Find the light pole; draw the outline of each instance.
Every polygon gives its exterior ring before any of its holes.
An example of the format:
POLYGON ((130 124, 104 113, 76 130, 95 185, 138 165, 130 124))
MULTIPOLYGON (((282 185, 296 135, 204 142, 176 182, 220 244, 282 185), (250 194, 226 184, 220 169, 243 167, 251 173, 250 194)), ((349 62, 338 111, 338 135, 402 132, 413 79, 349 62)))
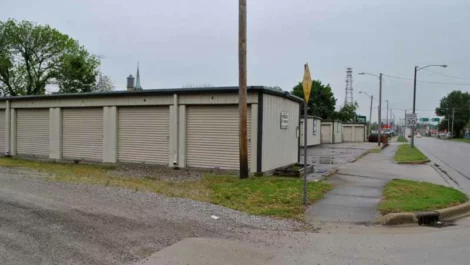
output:
POLYGON ((370 95, 365 92, 361 91, 359 91, 359 94, 364 94, 369 97, 371 101, 370 105, 370 109, 369 124, 369 135, 371 132, 371 125, 372 113, 373 99, 373 95, 370 95))
MULTIPOLYGON (((446 68, 448 66, 443 64, 444 65, 427 65, 422 67, 416 66, 415 65, 414 72, 414 81, 413 100, 413 114, 415 114, 416 98, 416 89, 417 77, 417 73, 418 71, 429 67, 433 67, 433 66, 446 68)), ((411 148, 414 148, 414 143, 415 127, 412 127, 411 144, 411 148)))
POLYGON ((361 75, 369 75, 374 76, 379 78, 379 97, 378 116, 378 146, 380 146, 381 140, 381 112, 382 94, 382 78, 383 74, 381 73, 378 75, 373 74, 369 73, 362 72, 358 74, 361 75))
POLYGON ((389 100, 385 100, 387 104, 387 109, 386 122, 387 128, 390 129, 389 126, 389 100))

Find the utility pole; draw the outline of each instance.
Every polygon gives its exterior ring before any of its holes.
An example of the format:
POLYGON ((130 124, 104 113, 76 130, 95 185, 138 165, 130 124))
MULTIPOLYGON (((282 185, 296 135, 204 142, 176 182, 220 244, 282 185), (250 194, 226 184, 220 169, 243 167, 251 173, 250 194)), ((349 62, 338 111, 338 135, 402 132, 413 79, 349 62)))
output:
POLYGON ((381 110, 382 104, 381 106, 382 100, 382 73, 380 73, 379 78, 379 98, 378 115, 378 146, 382 145, 381 144, 381 110))
MULTIPOLYGON (((414 71, 414 82, 413 99, 413 114, 415 114, 416 96, 416 86, 418 66, 415 66, 414 71)), ((415 127, 412 127, 411 140, 411 148, 414 148, 414 141, 415 127)))
POLYGON ((386 119, 387 128, 389 128, 389 100, 386 100, 387 106, 387 112, 386 116, 387 114, 386 119))
POLYGON ((454 137, 454 126, 455 114, 455 110, 453 107, 452 112, 452 132, 451 137, 454 137))
POLYGON ((373 95, 371 95, 370 111, 369 122, 369 134, 371 134, 371 127, 372 111, 373 99, 373 95))
POLYGON ((403 125, 404 126, 403 135, 405 138, 406 136, 406 117, 407 111, 405 108, 405 117, 403 125))
POLYGON ((247 26, 247 7, 246 0, 239 0, 239 43, 238 47, 239 61, 239 155, 240 177, 242 179, 248 178, 248 155, 247 132, 247 54, 247 34, 246 30, 247 26))

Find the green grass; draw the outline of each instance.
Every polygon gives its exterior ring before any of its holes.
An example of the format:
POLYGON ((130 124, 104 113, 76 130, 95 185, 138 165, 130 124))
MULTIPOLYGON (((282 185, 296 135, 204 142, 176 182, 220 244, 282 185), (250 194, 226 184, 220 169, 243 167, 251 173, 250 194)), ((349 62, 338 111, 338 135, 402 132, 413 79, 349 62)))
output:
POLYGON ((408 139, 407 138, 403 136, 399 136, 397 140, 397 142, 408 142, 408 139))
POLYGON ((381 147, 377 147, 373 149, 371 149, 367 152, 372 153, 380 153, 382 149, 381 147))
POLYGON ((397 150, 395 154, 395 160, 398 162, 411 162, 427 160, 428 159, 417 147, 411 148, 410 145, 406 144, 401 144, 403 145, 399 145, 397 150))
POLYGON ((425 182, 421 182, 406 180, 393 180, 385 186, 383 193, 383 199, 379 205, 379 211, 383 214, 398 212, 404 212, 427 211, 440 209, 457 205, 468 201, 468 197, 461 192, 452 188, 446 187, 425 182))
MULTIPOLYGON (((70 164, 50 162, 44 162, 12 158, 0 158, 0 166, 7 167, 22 167, 50 174, 49 180, 54 181, 109 186, 124 188, 136 191, 145 191, 157 193, 172 197, 179 197, 212 203, 252 214, 284 218, 291 218, 302 220, 304 215, 305 207, 302 203, 302 194, 303 180, 290 177, 251 177, 246 180, 242 180, 235 176, 206 175, 200 180, 177 182, 166 180, 161 180, 156 177, 133 178, 116 176, 111 173, 115 166, 78 164, 70 164)), ((309 204, 321 199, 331 188, 330 184, 323 182, 308 182, 307 187, 309 204)))
POLYGON ((460 142, 470 143, 470 140, 469 139, 459 138, 450 139, 453 141, 460 142))

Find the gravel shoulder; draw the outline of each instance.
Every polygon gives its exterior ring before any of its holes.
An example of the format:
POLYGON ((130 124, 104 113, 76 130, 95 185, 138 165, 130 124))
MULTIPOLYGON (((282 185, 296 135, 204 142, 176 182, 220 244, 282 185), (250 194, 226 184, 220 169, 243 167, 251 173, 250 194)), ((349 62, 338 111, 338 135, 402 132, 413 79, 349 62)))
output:
POLYGON ((212 204, 185 199, 164 197, 158 194, 110 187, 53 182, 46 180, 47 175, 31 170, 0 167, 0 253, 0 264, 124 264, 131 263, 146 257, 154 252, 188 237, 201 237, 240 238, 251 229, 258 230, 289 231, 306 229, 304 224, 292 221, 253 216, 212 204), (216 215, 221 218, 215 221, 210 215, 216 215))

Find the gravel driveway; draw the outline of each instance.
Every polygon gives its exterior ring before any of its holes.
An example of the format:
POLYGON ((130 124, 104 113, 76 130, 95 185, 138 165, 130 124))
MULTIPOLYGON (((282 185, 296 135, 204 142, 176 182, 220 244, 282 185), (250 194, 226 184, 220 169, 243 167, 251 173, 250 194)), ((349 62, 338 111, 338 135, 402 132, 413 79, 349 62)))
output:
POLYGON ((207 237, 240 238, 240 232, 251 228, 273 230, 297 230, 303 225, 293 222, 252 216, 215 205, 184 199, 166 197, 155 194, 101 186, 92 186, 53 182, 44 179, 45 176, 37 172, 22 169, 0 168, 0 265, 13 264, 128 264, 148 256, 154 252, 188 237, 207 237), (218 220, 211 219, 211 215, 221 216, 218 220))

